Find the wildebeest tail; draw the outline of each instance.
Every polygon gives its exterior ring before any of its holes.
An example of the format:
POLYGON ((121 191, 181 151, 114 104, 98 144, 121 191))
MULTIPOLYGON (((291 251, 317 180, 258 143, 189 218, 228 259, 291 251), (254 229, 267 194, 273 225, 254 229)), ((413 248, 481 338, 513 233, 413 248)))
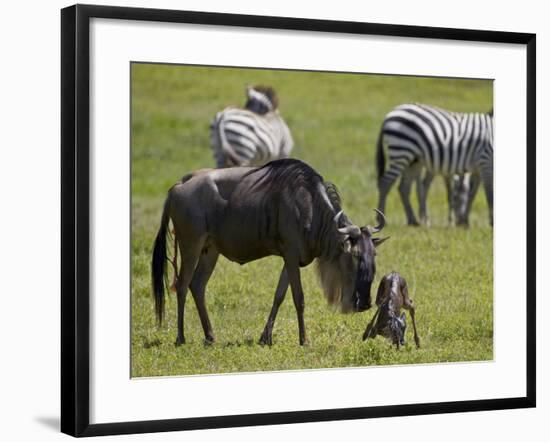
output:
POLYGON ((152 275, 153 291, 154 295, 156 316, 159 324, 162 324, 164 316, 164 307, 165 303, 164 296, 165 287, 164 278, 166 271, 167 252, 166 241, 166 237, 168 230, 169 217, 170 195, 168 195, 165 202, 161 220, 161 224, 154 243, 152 258, 152 275))
POLYGON ((379 182, 385 171, 385 157, 383 149, 383 130, 381 130, 379 135, 378 137, 376 153, 377 176, 379 182))

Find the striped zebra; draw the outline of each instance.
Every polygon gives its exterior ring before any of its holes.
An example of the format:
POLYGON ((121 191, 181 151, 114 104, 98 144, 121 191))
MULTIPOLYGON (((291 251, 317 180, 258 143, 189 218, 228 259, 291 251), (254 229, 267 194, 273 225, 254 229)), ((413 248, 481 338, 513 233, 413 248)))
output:
POLYGON ((211 125, 211 141, 216 167, 251 166, 262 165, 273 160, 288 157, 293 147, 293 140, 289 129, 278 110, 278 99, 273 89, 269 87, 257 86, 246 88, 247 100, 244 108, 229 107, 217 113, 211 125))
POLYGON ((457 207, 458 223, 467 224, 472 203, 480 183, 483 182, 489 209, 489 221, 493 224, 493 118, 492 111, 488 113, 458 113, 420 104, 405 104, 396 107, 385 117, 378 140, 376 157, 378 176, 379 200, 378 207, 380 211, 384 212, 387 194, 398 177, 402 177, 399 189, 409 225, 419 225, 409 200, 411 185, 416 180, 421 220, 427 223, 426 197, 433 177, 437 174, 443 175, 446 183, 450 208, 458 198, 452 194, 458 190, 467 194, 459 210, 457 207), (423 168, 426 172, 425 178, 421 178, 423 168))

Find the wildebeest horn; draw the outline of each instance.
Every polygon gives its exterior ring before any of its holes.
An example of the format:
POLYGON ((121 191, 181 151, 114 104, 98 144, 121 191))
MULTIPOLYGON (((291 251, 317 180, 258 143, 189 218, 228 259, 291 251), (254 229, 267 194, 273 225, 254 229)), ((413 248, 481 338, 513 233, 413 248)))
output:
MULTIPOLYGON (((338 230, 341 234, 345 235, 349 235, 353 237, 357 237, 361 235, 361 229, 357 226, 356 226, 352 224, 341 228, 338 228, 338 230)), ((337 226, 340 219, 343 214, 342 210, 335 215, 334 220, 337 226)))
POLYGON ((338 231, 342 234, 349 235, 352 237, 356 238, 360 236, 361 234, 361 230, 358 226, 352 225, 347 226, 342 228, 338 228, 338 231))
POLYGON ((378 209, 374 209, 377 214, 379 215, 380 223, 378 226, 374 227, 370 227, 369 229, 371 233, 372 234, 376 233, 380 231, 384 228, 386 221, 384 214, 379 210, 378 209))

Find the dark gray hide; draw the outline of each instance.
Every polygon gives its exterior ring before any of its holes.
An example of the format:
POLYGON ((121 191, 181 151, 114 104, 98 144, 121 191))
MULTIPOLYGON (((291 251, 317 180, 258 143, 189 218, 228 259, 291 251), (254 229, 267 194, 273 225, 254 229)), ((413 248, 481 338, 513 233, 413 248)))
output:
POLYGON ((189 286, 196 303, 207 342, 213 341, 214 337, 204 301, 205 288, 220 254, 232 261, 242 264, 271 255, 283 257, 284 264, 276 291, 273 306, 260 341, 271 345, 273 323, 290 283, 298 318, 300 345, 307 342, 303 316, 304 298, 300 278, 300 267, 307 266, 317 257, 319 264, 320 277, 327 299, 332 303, 339 303, 344 311, 360 311, 371 307, 370 290, 375 271, 375 247, 386 239, 372 237, 384 226, 358 228, 341 211, 339 197, 335 187, 325 182, 321 176, 308 165, 298 160, 285 159, 271 162, 260 168, 236 168, 198 171, 185 177, 170 189, 165 204, 160 228, 154 245, 152 271, 157 317, 161 322, 164 309, 164 280, 166 260, 166 238, 169 220, 172 221, 181 258, 176 284, 178 304, 178 331, 177 344, 184 343, 183 318, 186 291, 189 286))

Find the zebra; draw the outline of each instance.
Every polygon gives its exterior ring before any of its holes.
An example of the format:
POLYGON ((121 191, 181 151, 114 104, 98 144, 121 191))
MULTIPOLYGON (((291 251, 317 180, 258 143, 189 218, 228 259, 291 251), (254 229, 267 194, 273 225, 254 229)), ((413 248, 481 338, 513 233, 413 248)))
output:
POLYGON ((480 183, 483 182, 489 209, 489 223, 493 225, 493 113, 459 113, 421 104, 404 104, 398 106, 386 115, 378 138, 376 155, 379 195, 378 209, 384 213, 387 194, 398 177, 402 176, 399 191, 406 212, 408 225, 418 225, 409 197, 412 182, 416 180, 421 220, 427 223, 426 196, 434 175, 441 174, 446 180, 449 203, 457 205, 458 223, 467 224, 472 203, 480 183), (466 195, 461 204, 453 203, 453 188, 458 189, 466 195), (424 168, 428 171, 421 181, 421 173, 424 168), (386 156, 389 163, 386 168, 386 156))
POLYGON ((293 147, 293 138, 287 125, 278 110, 278 99, 274 90, 270 87, 260 86, 251 87, 247 86, 246 90, 247 100, 244 108, 228 107, 217 113, 211 125, 211 141, 216 167, 251 166, 262 165, 270 161, 288 157, 293 147))

